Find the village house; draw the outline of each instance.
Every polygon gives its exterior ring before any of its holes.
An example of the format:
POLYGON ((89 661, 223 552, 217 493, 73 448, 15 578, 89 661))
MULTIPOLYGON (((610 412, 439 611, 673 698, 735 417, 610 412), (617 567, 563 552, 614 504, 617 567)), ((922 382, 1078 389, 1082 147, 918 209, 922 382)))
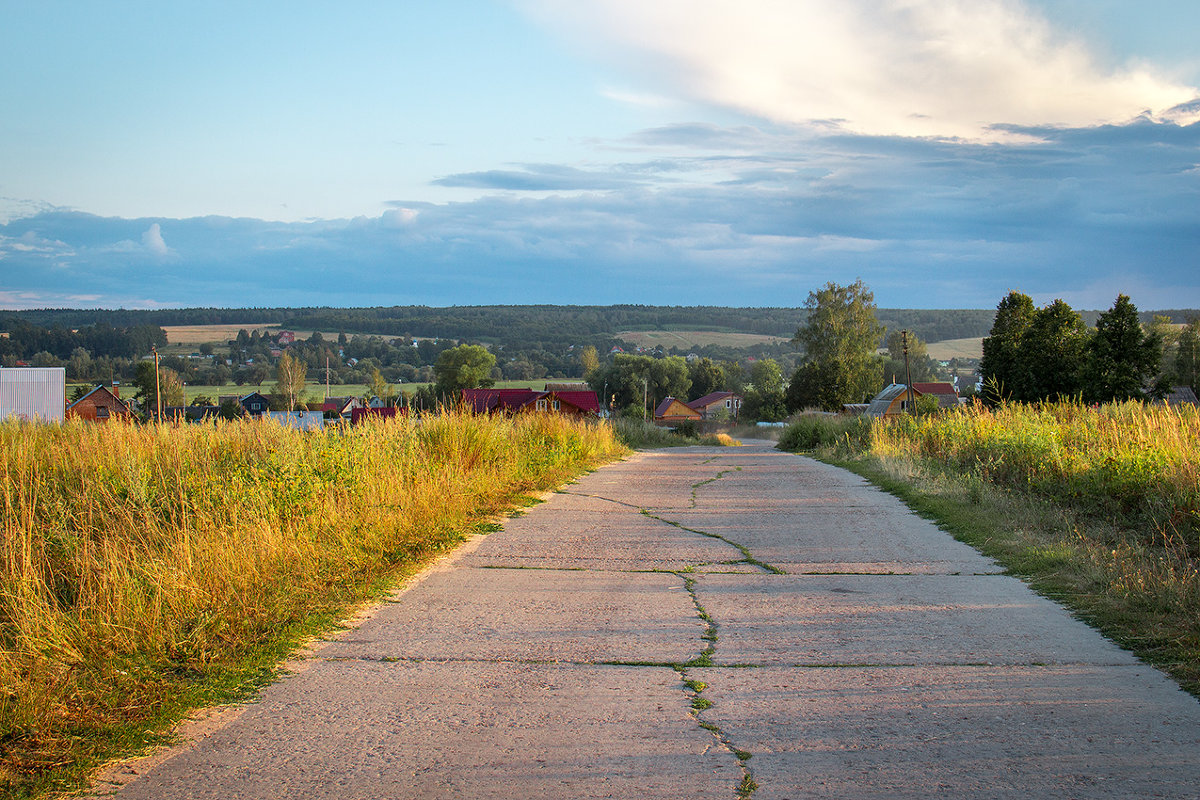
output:
POLYGON ((654 412, 654 420, 656 424, 669 425, 686 421, 700 421, 703 414, 684 402, 668 395, 656 408, 654 412))
POLYGON ((230 395, 221 395, 218 399, 218 406, 222 406, 231 401, 240 405, 247 414, 253 417, 258 417, 270 411, 270 399, 258 392, 254 392, 244 396, 230 395))
POLYGON ((100 384, 67 407, 65 417, 69 419, 75 418, 96 422, 107 422, 113 419, 126 420, 133 418, 133 413, 119 396, 119 390, 115 385, 112 389, 100 384))
POLYGON ((330 397, 325 399, 321 409, 326 419, 342 419, 351 420, 353 411, 365 407, 360 398, 352 396, 346 397, 330 397))
POLYGON ((724 391, 719 391, 708 394, 686 404, 699 413, 704 420, 725 420, 734 419, 738 417, 743 397, 732 392, 724 391))

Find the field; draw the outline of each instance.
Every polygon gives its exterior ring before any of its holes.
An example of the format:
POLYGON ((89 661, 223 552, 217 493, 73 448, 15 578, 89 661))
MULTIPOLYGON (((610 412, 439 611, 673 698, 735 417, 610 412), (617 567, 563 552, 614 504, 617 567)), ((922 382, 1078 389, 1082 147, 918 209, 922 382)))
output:
POLYGON ((1174 676, 1185 688, 1200 697, 1200 411, 1191 406, 1177 410, 1133 402, 1093 408, 1077 404, 1010 405, 992 411, 978 405, 958 412, 881 420, 817 417, 802 419, 783 433, 789 449, 808 449, 872 478, 1027 580, 1040 592, 1064 603, 1122 645, 1174 676))
POLYGON ((948 361, 953 358, 966 359, 982 359, 982 337, 955 339, 927 343, 927 352, 930 357, 939 361, 948 361))
POLYGON ((334 623, 351 604, 375 595, 435 556, 531 493, 553 488, 581 471, 626 452, 608 426, 573 422, 554 415, 524 415, 514 419, 443 415, 420 421, 394 420, 337 432, 304 434, 276 424, 246 421, 189 426, 0 423, 3 514, 0 547, 0 793, 21 797, 73 789, 90 766, 153 741, 191 708, 242 697, 275 674, 275 666, 302 638, 334 623))
MULTIPOLYGON (((260 333, 275 333, 285 328, 277 324, 214 324, 216 325, 162 326, 168 340, 168 345, 182 348, 195 346, 207 342, 222 346, 228 341, 235 338, 241 329, 249 333, 256 330, 260 333)), ((313 332, 309 330, 290 329, 300 339, 310 338, 313 332)), ((323 338, 336 342, 339 332, 321 331, 323 338)), ((396 339, 395 335, 383 335, 384 339, 396 339)))
POLYGON ((753 334, 712 331, 674 331, 658 330, 656 331, 626 331, 615 334, 616 338, 635 346, 639 346, 645 349, 652 349, 660 345, 665 349, 675 348, 684 349, 714 345, 735 348, 745 348, 765 344, 775 344, 788 341, 788 337, 779 337, 753 334))

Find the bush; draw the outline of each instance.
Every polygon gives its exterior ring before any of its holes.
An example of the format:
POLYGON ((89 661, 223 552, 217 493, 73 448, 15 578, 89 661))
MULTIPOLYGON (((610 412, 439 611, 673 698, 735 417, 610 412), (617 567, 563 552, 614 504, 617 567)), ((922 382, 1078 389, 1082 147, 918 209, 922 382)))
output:
POLYGON ((789 451, 812 450, 829 447, 844 446, 857 451, 870 442, 871 418, 818 415, 806 415, 800 417, 783 431, 777 449, 789 451))

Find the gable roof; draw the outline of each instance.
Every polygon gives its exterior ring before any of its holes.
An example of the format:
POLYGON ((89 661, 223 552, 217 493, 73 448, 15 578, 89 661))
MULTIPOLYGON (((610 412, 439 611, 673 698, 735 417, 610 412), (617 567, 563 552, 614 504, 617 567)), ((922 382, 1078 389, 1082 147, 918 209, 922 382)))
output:
POLYGON ((710 393, 695 400, 685 403, 690 407, 698 411, 708 406, 718 403, 723 403, 727 398, 738 397, 734 392, 724 391, 720 391, 710 393))
MULTIPOLYGON (((90 398, 98 392, 101 392, 117 405, 125 413, 129 413, 126 403, 118 396, 112 393, 110 389, 103 384, 99 384, 77 400, 71 403, 67 407, 67 411, 73 408, 77 405, 90 398)), ((94 401, 100 398, 93 398, 94 401)))
POLYGON ((915 391, 921 394, 953 395, 957 396, 957 392, 952 384, 948 382, 914 382, 912 385, 915 391))
POLYGON ((654 412, 655 419, 662 419, 667 417, 690 418, 698 418, 701 416, 699 411, 687 404, 669 395, 657 406, 654 412))

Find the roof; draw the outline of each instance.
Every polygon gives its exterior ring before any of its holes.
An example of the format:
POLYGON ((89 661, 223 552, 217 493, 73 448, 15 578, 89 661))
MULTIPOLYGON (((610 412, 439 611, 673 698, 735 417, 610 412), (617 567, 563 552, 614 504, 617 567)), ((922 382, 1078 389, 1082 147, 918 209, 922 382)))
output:
POLYGON ((689 405, 669 395, 657 406, 654 412, 655 419, 662 419, 668 417, 685 417, 683 418, 699 417, 701 414, 689 405), (673 406, 679 406, 674 411, 674 413, 670 413, 673 406))
POLYGON ((873 398, 869 404, 866 412, 866 416, 883 417, 892 402, 906 392, 907 388, 904 384, 897 384, 893 383, 886 387, 873 398))
POLYGON ((736 393, 725 391, 719 391, 710 393, 697 399, 686 403, 690 407, 696 410, 699 410, 710 405, 720 402, 724 402, 727 398, 736 397, 736 393))
POLYGON ((952 384, 948 382, 914 382, 912 385, 915 391, 921 394, 939 394, 953 395, 957 396, 957 392, 952 384))
POLYGON ((124 401, 118 396, 113 394, 107 386, 100 384, 95 387, 77 400, 66 407, 69 410, 90 397, 97 392, 102 391, 106 394, 122 408, 127 411, 127 407, 124 401))
POLYGON ((1174 386, 1164 400, 1169 406, 1188 405, 1200 405, 1196 394, 1190 386, 1174 386))

